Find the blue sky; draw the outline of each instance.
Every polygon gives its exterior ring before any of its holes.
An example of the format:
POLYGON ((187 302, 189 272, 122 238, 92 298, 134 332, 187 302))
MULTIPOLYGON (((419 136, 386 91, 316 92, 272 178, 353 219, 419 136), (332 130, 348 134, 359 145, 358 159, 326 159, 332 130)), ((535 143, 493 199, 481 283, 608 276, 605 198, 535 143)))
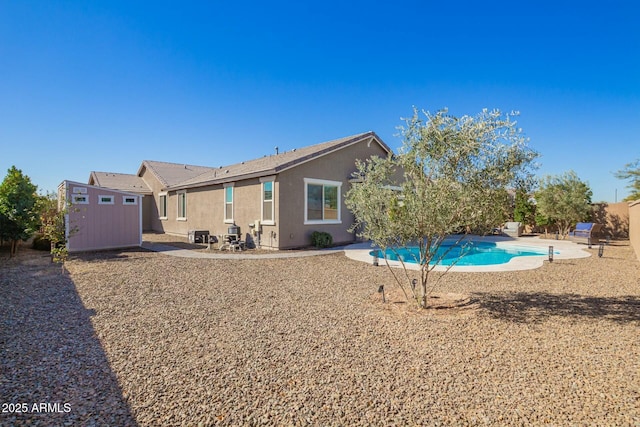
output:
POLYGON ((625 183, 612 175, 640 155, 640 7, 631 2, 443 2, 415 1, 377 2, 344 1, 302 2, 254 2, 16 1, 0 0, 0 175, 15 164, 43 190, 53 191, 63 179, 86 182, 91 170, 135 173, 143 159, 211 166, 229 164, 272 153, 275 146, 285 150, 372 130, 394 149, 401 145, 396 129, 415 107, 432 111, 447 107, 452 115, 476 114, 483 108, 520 111, 519 123, 540 155, 538 175, 560 174, 571 169, 592 187, 594 201, 616 201, 628 194, 625 183))

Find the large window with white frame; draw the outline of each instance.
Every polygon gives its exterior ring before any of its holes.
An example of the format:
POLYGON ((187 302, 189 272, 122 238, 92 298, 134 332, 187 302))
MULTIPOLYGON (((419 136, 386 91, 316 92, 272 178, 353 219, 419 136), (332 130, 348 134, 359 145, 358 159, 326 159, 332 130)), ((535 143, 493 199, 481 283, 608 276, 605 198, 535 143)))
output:
POLYGON ((305 189, 305 213, 304 224, 341 224, 341 210, 340 206, 341 188, 342 182, 338 181, 321 180, 306 178, 304 179, 305 189))
POLYGON ((274 181, 272 177, 268 179, 262 180, 262 184, 261 211, 262 212, 261 219, 262 223, 268 225, 273 225, 275 220, 274 215, 274 181))
POLYGON ((224 189, 224 223, 234 223, 233 214, 233 208, 234 188, 232 184, 225 184, 224 189))
POLYGON ((177 220, 181 220, 183 221, 187 219, 187 195, 186 190, 182 190, 177 192, 177 220))
POLYGON ((168 218, 167 205, 167 197, 168 197, 166 192, 162 192, 164 193, 159 193, 158 208, 159 215, 159 219, 163 220, 168 218))

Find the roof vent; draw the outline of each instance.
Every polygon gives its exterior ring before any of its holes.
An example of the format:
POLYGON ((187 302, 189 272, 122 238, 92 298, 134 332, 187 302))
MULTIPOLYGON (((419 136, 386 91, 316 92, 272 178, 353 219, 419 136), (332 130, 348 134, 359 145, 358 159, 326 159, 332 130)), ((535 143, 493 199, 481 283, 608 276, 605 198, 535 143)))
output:
POLYGON ((225 173, 229 173, 229 170, 227 169, 226 168, 225 173))
POLYGON ((275 146, 275 154, 278 155, 279 153, 279 147, 277 146, 275 146))

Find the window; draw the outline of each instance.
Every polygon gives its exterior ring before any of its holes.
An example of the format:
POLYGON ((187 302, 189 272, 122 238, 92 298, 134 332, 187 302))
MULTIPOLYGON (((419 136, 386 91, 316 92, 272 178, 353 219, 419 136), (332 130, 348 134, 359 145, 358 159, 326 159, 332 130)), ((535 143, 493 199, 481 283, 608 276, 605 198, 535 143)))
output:
POLYGON ((225 223, 233 223, 233 185, 228 185, 224 187, 224 195, 225 199, 224 208, 225 209, 224 214, 224 219, 225 223))
POLYGON ((159 207, 158 205, 159 213, 159 218, 162 219, 167 219, 167 193, 159 193, 159 207))
POLYGON ((186 190, 182 190, 184 191, 178 191, 177 194, 178 204, 177 219, 180 220, 186 220, 187 215, 186 208, 187 210, 186 199, 186 190))
POLYGON ((75 204, 89 204, 88 196, 86 195, 79 195, 76 194, 72 195, 72 203, 75 204))
POLYGON ((98 203, 101 204, 114 204, 114 196, 110 195, 99 195, 98 198, 98 203))
POLYGON ((262 222, 266 224, 274 224, 274 184, 273 180, 262 182, 262 222))
POLYGON ((137 205, 137 202, 138 198, 133 196, 123 196, 123 205, 137 205))
POLYGON ((305 178, 305 224, 330 223, 341 224, 340 205, 341 182, 322 180, 314 180, 305 178))

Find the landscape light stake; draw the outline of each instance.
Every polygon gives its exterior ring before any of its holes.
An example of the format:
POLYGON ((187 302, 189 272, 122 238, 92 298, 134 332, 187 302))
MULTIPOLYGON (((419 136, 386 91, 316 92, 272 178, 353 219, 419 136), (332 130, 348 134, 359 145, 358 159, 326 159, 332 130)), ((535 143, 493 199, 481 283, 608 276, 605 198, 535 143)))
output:
POLYGON ((549 262, 553 262, 554 253, 553 246, 549 246, 548 255, 549 262))
POLYGON ((373 266, 377 266, 379 265, 378 258, 378 251, 375 251, 373 255, 373 266))
POLYGON ((599 257, 601 258, 603 255, 604 247, 604 243, 600 243, 599 245, 598 256, 599 257))
POLYGON ((417 279, 414 278, 411 283, 412 289, 414 292, 417 284, 417 279))
POLYGON ((377 292, 382 294, 382 302, 385 303, 386 303, 386 300, 384 290, 384 285, 380 285, 378 290, 379 291, 377 292))

